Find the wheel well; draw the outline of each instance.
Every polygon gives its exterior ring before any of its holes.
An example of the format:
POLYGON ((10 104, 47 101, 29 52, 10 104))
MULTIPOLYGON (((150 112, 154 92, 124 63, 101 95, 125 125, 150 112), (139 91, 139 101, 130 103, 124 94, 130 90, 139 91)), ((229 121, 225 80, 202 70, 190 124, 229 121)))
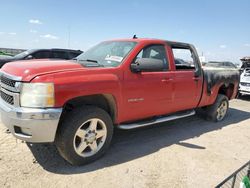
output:
POLYGON ((218 94, 222 94, 228 97, 228 99, 232 99, 231 98, 233 94, 234 88, 234 84, 231 83, 226 85, 225 84, 220 87, 218 93, 218 94))
POLYGON ((71 99, 64 104, 63 110, 63 114, 74 109, 74 108, 78 108, 84 106, 84 105, 86 106, 90 105, 91 106, 95 106, 100 108, 106 111, 110 116, 113 122, 117 121, 116 120, 117 111, 116 108, 116 104, 115 100, 113 96, 109 94, 95 94, 97 95, 93 95, 78 97, 71 99))

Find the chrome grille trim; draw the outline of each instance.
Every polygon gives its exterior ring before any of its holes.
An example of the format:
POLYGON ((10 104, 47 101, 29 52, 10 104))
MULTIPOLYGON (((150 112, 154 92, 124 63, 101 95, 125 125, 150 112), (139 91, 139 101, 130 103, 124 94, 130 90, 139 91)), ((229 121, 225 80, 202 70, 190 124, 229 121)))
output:
POLYGON ((5 72, 2 72, 1 70, 0 76, 4 75, 5 77, 11 80, 17 81, 21 81, 22 79, 22 77, 14 76, 9 74, 5 72))
POLYGON ((13 76, 4 72, 0 71, 0 91, 1 89, 0 96, 1 100, 5 102, 9 107, 19 107, 20 105, 19 99, 20 93, 20 91, 21 77, 13 76), (13 102, 12 100, 13 98, 13 102))
POLYGON ((7 90, 3 88, 1 88, 1 92, 2 92, 10 96, 12 96, 14 101, 13 100, 13 105, 10 104, 3 99, 1 95, 1 100, 2 100, 9 106, 19 107, 20 106, 19 97, 19 93, 14 93, 7 90))
POLYGON ((1 87, 6 89, 10 91, 16 92, 20 92, 20 87, 17 87, 17 85, 20 85, 20 79, 21 81, 20 77, 12 76, 8 74, 1 72, 0 77, 0 85, 1 87))
POLYGON ((5 92, 1 90, 0 93, 2 99, 7 103, 11 105, 14 105, 14 97, 11 95, 6 94, 5 92))
POLYGON ((0 77, 1 83, 2 83, 10 87, 15 87, 15 85, 17 81, 7 78, 5 75, 1 75, 0 77))
POLYGON ((20 92, 19 89, 18 89, 15 87, 11 87, 7 85, 2 83, 1 81, 0 84, 1 88, 4 88, 10 91, 18 93, 16 92, 20 92))

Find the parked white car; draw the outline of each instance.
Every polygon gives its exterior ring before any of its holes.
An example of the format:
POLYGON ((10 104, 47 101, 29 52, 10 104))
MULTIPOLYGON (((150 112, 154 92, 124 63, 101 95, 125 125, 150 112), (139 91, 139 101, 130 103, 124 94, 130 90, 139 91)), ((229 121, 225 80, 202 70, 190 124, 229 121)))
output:
POLYGON ((244 69, 241 75, 240 79, 239 90, 239 94, 245 94, 250 95, 250 68, 245 68, 247 69, 244 69))

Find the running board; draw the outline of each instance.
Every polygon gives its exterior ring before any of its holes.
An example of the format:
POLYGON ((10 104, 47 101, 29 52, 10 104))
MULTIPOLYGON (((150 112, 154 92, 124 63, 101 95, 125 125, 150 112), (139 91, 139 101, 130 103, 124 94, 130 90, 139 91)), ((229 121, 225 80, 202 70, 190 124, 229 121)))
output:
POLYGON ((156 119, 154 119, 151 121, 144 121, 136 123, 125 124, 121 124, 117 126, 119 129, 123 129, 126 130, 138 128, 148 126, 154 124, 170 121, 182 118, 187 117, 194 115, 195 115, 195 111, 193 110, 189 111, 186 111, 181 113, 177 113, 172 115, 166 116, 164 117, 162 116, 156 119))

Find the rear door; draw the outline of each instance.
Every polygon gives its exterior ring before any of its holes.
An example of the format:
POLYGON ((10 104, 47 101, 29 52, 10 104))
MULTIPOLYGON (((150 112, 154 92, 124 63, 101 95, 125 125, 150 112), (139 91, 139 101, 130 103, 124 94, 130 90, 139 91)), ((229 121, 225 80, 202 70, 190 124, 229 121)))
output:
POLYGON ((174 59, 173 57, 175 67, 174 82, 174 107, 175 111, 179 111, 189 109, 195 108, 198 104, 201 96, 202 88, 202 75, 199 70, 200 70, 199 62, 198 61, 197 56, 192 48, 187 46, 180 46, 182 45, 174 46, 175 45, 171 46, 173 54, 174 59))

